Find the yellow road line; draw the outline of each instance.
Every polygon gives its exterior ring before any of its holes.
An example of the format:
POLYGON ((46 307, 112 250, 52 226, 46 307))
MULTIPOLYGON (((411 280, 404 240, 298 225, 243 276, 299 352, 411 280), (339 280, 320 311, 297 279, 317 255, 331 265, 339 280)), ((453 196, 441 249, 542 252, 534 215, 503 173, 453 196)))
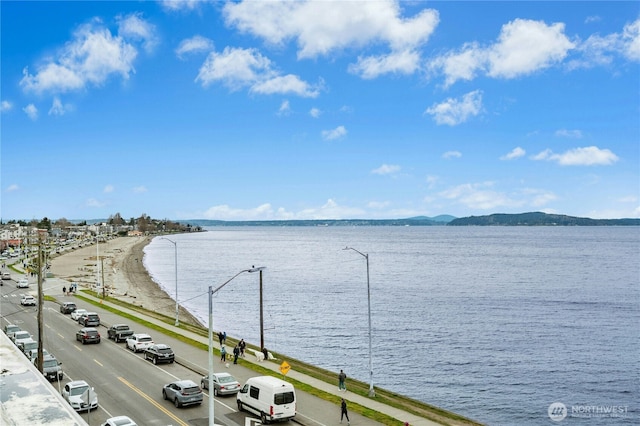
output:
POLYGON ((168 416, 174 420, 179 424, 183 426, 189 426, 189 424, 183 421, 177 417, 171 412, 154 400, 148 395, 139 389, 122 377, 117 378, 123 383, 141 396, 157 408, 163 412, 168 416))

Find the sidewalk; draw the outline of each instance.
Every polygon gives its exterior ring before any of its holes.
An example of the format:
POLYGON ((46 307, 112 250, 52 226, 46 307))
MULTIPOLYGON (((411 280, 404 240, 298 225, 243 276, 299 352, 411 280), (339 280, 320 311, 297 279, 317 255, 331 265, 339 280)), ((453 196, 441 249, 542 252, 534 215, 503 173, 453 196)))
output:
MULTIPOLYGON (((435 422, 387 405, 370 398, 349 392, 344 393, 339 391, 336 384, 330 384, 293 370, 286 373, 288 377, 348 401, 387 415, 402 423, 407 422, 412 426, 425 426, 440 425, 435 422)), ((82 297, 101 303, 103 306, 112 308, 141 319, 173 333, 179 334, 208 346, 208 337, 199 335, 143 314, 141 312, 108 302, 87 293, 82 293, 82 297)), ((207 356, 207 352, 191 346, 191 353, 186 356, 176 358, 176 362, 181 363, 185 366, 201 374, 207 374, 191 361, 207 356)), ((272 370, 278 377, 280 373, 280 362, 264 361, 258 362, 257 358, 253 356, 251 351, 247 351, 247 356, 242 360, 272 370)), ((58 278, 50 278, 44 287, 59 289, 64 285, 68 287, 70 283, 58 278)), ((214 347, 219 350, 220 346, 216 338, 214 338, 214 347)))

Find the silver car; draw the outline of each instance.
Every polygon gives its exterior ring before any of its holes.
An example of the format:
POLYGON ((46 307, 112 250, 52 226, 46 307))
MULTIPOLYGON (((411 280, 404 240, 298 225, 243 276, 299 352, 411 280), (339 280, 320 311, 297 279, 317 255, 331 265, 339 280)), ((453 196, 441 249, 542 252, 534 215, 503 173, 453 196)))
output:
POLYGON ((200 405, 203 400, 203 393, 201 388, 194 382, 190 380, 180 380, 164 385, 162 393, 164 399, 172 401, 177 408, 186 405, 200 405))
MULTIPOLYGON (((241 386, 239 382, 230 374, 225 372, 219 373, 213 373, 214 396, 223 395, 228 395, 237 394, 241 386)), ((208 389, 209 383, 209 376, 204 376, 201 380, 201 387, 204 389, 208 389)))

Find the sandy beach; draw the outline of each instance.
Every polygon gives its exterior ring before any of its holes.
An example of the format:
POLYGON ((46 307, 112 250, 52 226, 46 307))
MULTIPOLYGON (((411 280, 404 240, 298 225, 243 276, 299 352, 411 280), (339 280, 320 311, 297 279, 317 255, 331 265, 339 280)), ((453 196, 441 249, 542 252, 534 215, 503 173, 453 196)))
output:
MULTIPOLYGON (((152 237, 118 237, 107 242, 71 250, 52 258, 50 272, 56 277, 70 282, 77 283, 79 289, 94 289, 101 268, 100 281, 105 283, 104 290, 108 296, 170 316, 175 316, 175 301, 152 280, 143 264, 143 250, 152 237), (96 262, 99 255, 101 267, 96 262)), ((179 315, 180 321, 195 324, 201 323, 182 307, 180 307, 179 315)))

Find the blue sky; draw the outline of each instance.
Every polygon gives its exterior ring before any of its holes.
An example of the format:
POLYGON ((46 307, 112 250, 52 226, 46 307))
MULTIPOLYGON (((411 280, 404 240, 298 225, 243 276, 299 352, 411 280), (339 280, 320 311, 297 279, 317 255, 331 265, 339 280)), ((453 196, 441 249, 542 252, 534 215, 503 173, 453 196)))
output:
POLYGON ((146 214, 154 218, 242 220, 371 218, 384 219, 447 214, 464 216, 535 211, 598 218, 640 217, 640 2, 406 2, 384 1, 209 2, 205 1, 141 2, 1 2, 1 219, 94 219, 120 213, 125 219, 146 214))

